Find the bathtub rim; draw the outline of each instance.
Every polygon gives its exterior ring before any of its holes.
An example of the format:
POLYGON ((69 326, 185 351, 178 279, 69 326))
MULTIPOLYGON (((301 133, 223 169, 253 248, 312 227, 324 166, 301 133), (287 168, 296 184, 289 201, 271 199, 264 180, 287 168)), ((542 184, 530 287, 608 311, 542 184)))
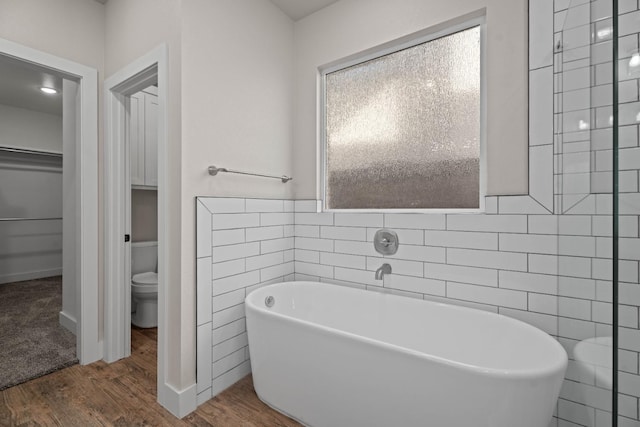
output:
POLYGON ((565 373, 568 363, 568 356, 566 350, 554 337, 538 328, 523 321, 505 315, 457 305, 427 300, 421 300, 399 295, 355 288, 328 283, 308 281, 287 281, 268 285, 255 289, 245 297, 245 311, 253 310, 258 313, 299 324, 326 333, 331 333, 361 342, 384 348, 429 361, 441 364, 478 375, 493 376, 504 378, 525 379, 543 378, 560 372, 565 373), (522 326, 528 330, 543 337, 562 357, 547 367, 531 369, 509 369, 491 368, 453 360, 360 335, 283 314, 251 302, 250 298, 254 295, 275 288, 284 286, 303 286, 308 285, 333 287, 345 290, 368 292, 375 292, 387 298, 413 299, 432 305, 444 307, 458 311, 478 313, 489 316, 497 316, 505 321, 514 323, 522 326))

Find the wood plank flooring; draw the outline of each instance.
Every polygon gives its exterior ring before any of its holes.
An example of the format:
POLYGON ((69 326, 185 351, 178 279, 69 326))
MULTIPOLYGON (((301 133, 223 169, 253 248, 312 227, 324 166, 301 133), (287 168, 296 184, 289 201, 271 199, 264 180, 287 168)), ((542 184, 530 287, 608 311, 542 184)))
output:
POLYGON ((129 358, 110 364, 98 362, 85 366, 77 365, 5 390, 0 393, 0 426, 177 426, 209 426, 232 427, 273 426, 292 427, 301 425, 266 406, 256 397, 250 375, 215 398, 202 405, 194 412, 180 421, 156 402, 156 375, 157 329, 144 329, 132 328, 132 354, 129 358))

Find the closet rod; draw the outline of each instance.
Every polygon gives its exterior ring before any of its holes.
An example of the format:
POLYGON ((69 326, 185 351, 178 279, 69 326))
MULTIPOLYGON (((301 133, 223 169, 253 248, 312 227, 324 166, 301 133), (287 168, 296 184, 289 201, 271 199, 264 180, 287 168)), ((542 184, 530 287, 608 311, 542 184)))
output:
POLYGON ((61 220, 64 218, 60 217, 54 217, 36 218, 32 218, 27 217, 23 218, 0 218, 0 222, 9 221, 34 221, 53 220, 61 220))
POLYGON ((12 147, 0 146, 0 151, 10 152, 20 154, 26 154, 43 156, 58 157, 62 157, 61 153, 50 152, 46 151, 26 149, 16 148, 12 147))

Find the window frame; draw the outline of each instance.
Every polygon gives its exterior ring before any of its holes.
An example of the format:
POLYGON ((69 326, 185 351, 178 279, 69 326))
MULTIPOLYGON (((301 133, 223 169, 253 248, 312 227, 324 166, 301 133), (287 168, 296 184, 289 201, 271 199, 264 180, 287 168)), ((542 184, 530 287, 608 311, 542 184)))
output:
POLYGON ((413 33, 344 58, 318 67, 317 110, 317 186, 318 212, 331 212, 354 213, 364 212, 393 213, 485 213, 486 181, 487 167, 486 158, 487 99, 486 82, 486 22, 485 11, 481 10, 472 17, 467 16, 450 21, 413 33), (479 144, 480 148, 479 157, 479 201, 478 208, 362 208, 353 209, 331 208, 326 207, 327 175, 327 146, 326 123, 326 75, 355 65, 381 57, 469 29, 479 26, 480 32, 480 127, 479 144))

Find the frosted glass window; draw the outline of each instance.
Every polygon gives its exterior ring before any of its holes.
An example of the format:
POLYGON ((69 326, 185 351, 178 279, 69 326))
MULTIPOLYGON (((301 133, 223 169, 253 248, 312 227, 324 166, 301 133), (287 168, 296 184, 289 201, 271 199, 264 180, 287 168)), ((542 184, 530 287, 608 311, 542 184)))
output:
POLYGON ((480 25, 459 32, 326 74, 325 79, 325 208, 332 209, 478 209, 480 197, 481 65, 481 38, 480 25))

